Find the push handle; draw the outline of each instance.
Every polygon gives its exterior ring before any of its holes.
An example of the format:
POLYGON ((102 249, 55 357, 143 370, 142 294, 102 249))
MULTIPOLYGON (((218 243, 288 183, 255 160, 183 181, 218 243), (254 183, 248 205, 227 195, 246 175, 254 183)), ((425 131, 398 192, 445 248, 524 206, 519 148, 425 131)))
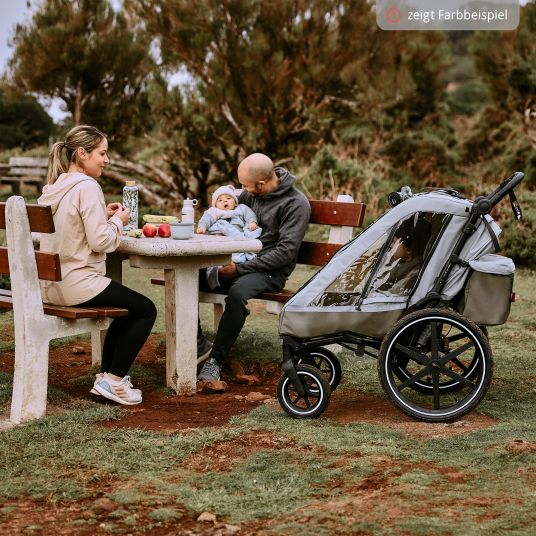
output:
POLYGON ((480 214, 486 214, 490 213, 494 206, 495 206, 522 181, 524 177, 524 173, 520 172, 516 172, 503 181, 492 193, 487 196, 480 196, 475 199, 473 207, 473 212, 476 212, 480 214))

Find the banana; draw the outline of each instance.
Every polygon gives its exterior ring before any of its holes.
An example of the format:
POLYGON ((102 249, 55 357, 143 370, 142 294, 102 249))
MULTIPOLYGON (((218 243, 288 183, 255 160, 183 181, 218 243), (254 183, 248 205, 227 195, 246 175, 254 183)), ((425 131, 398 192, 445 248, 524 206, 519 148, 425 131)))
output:
POLYGON ((136 238, 140 238, 144 235, 143 234, 142 230, 138 229, 129 229, 131 230, 127 231, 127 236, 136 238))
POLYGON ((163 223, 178 222, 179 220, 176 216, 156 215, 145 214, 142 219, 145 223, 149 223, 156 224, 163 223))

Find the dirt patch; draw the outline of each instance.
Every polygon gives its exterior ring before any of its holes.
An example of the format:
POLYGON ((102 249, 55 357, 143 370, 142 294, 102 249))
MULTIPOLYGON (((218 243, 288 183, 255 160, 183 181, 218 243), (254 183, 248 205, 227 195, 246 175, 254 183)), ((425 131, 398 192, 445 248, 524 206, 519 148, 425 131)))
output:
POLYGON ((211 471, 222 472, 231 470, 234 466, 250 457, 254 453, 266 450, 289 448, 297 451, 302 450, 310 450, 312 449, 297 446, 294 440, 267 432, 254 431, 241 435, 228 441, 219 442, 191 455, 181 463, 181 467, 190 471, 199 472, 211 471))
POLYGON ((506 445, 506 448, 509 453, 513 455, 517 455, 525 453, 529 453, 536 452, 536 443, 523 440, 513 440, 506 445))
POLYGON ((183 535, 202 535, 206 534, 224 536, 231 535, 239 532, 218 520, 210 523, 197 521, 198 515, 175 503, 168 504, 158 501, 152 501, 148 504, 122 505, 105 498, 96 499, 92 498, 75 502, 60 502, 21 500, 5 502, 0 509, 0 533, 12 536, 35 534, 50 536, 61 535, 93 536, 116 533, 126 535, 142 534, 154 536, 183 535))
MULTIPOLYGON (((276 385, 281 372, 278 364, 269 364, 246 362, 240 372, 258 377, 257 385, 245 385, 229 370, 222 377, 230 386, 223 394, 200 394, 189 397, 178 397, 169 389, 165 389, 165 349, 158 336, 152 336, 142 350, 136 362, 150 372, 152 378, 134 378, 136 387, 142 388, 144 400, 141 405, 132 407, 123 406, 125 413, 122 418, 101 424, 109 428, 137 428, 172 433, 183 429, 226 425, 231 417, 249 412, 255 406, 268 402, 269 407, 280 410, 277 400, 254 400, 246 398, 252 391, 275 398, 276 385)), ((473 411, 457 422, 445 424, 433 424, 418 422, 403 414, 387 399, 355 390, 339 388, 334 393, 325 415, 339 423, 370 423, 392 428, 414 437, 423 438, 445 437, 474 431, 493 426, 497 421, 473 411)), ((89 393, 93 379, 89 377, 91 349, 89 342, 82 342, 51 349, 50 358, 49 380, 52 385, 60 388, 75 397, 90 398, 104 404, 108 402, 89 393)), ((0 370, 13 371, 13 351, 0 355, 0 370)), ((57 411, 51 404, 49 413, 57 411)))
MULTIPOLYGON (((457 523, 466 518, 481 522, 500 517, 508 506, 520 502, 514 498, 506 496, 499 498, 487 496, 480 497, 446 498, 453 482, 462 482, 461 474, 456 467, 440 467, 431 462, 421 462, 417 464, 384 456, 371 457, 373 465, 372 471, 360 481, 333 480, 326 486, 334 496, 329 500, 325 499, 314 501, 292 512, 286 517, 267 521, 261 528, 268 529, 286 521, 298 524, 306 524, 313 519, 322 526, 326 533, 337 535, 352 534, 371 536, 376 533, 374 527, 391 527, 393 533, 409 535, 415 532, 400 532, 393 528, 408 518, 426 518, 440 512, 441 517, 457 523), (427 474, 432 478, 439 477, 430 495, 414 495, 414 485, 405 477, 416 471, 427 474), (357 524, 369 525, 372 529, 362 531, 350 530, 357 524), (412 498, 411 508, 408 508, 408 497, 412 498)), ((443 533, 435 532, 438 536, 451 536, 452 532, 443 533)), ((246 527, 255 533, 254 526, 261 527, 253 524, 246 527)), ((464 478, 472 478, 472 474, 465 474, 464 478)), ((341 458, 343 464, 346 458, 341 458)))
POLYGON ((427 423, 415 421, 397 409, 390 400, 358 391, 347 389, 337 389, 333 394, 328 408, 325 413, 326 416, 342 424, 355 423, 367 423, 380 425, 388 428, 392 428, 414 437, 426 439, 451 436, 487 428, 494 425, 497 421, 474 411, 464 416, 462 420, 451 423, 427 423))

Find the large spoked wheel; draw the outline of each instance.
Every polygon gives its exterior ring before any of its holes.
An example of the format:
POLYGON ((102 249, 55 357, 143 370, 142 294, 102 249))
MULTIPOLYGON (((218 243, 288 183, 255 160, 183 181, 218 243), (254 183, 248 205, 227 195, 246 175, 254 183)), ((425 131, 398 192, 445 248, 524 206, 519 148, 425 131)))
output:
POLYGON ((323 374, 315 367, 301 364, 296 366, 296 370, 305 390, 305 395, 301 397, 290 378, 284 375, 280 378, 277 388, 277 396, 280 404, 287 414, 294 418, 304 419, 305 418, 315 418, 321 415, 328 406, 331 392, 329 384, 323 374))
POLYGON ((458 418, 475 408, 485 394, 492 377, 492 353, 487 339, 477 325, 455 312, 443 309, 427 309, 410 314, 397 322, 383 340, 378 357, 378 372, 383 388, 396 406, 415 419, 431 422, 447 422, 458 418))
MULTIPOLYGON (((478 369, 478 361, 479 353, 475 351, 474 355, 466 354, 462 358, 458 358, 453 361, 459 375, 469 380, 473 379, 478 369)), ((416 330, 411 330, 406 333, 404 342, 405 346, 419 346, 428 352, 431 350, 431 338, 429 335, 420 333, 416 330)), ((411 371, 407 369, 410 362, 409 357, 402 352, 398 352, 396 364, 393 364, 393 371, 400 380, 404 381, 411 377, 411 371)), ((447 332, 442 333, 440 338, 439 345, 441 349, 444 353, 448 353, 449 349, 466 335, 455 330, 451 333, 447 332)), ((431 374, 423 376, 423 378, 412 383, 411 388, 419 392, 429 394, 433 394, 433 379, 431 374)), ((458 391, 464 388, 464 384, 455 379, 444 378, 440 383, 439 387, 442 393, 449 393, 458 391)), ((478 326, 487 340, 488 338, 488 332, 486 326, 478 326)))
POLYGON ((313 366, 320 370, 329 383, 331 391, 332 393, 338 386, 342 377, 342 369, 338 358, 329 350, 323 347, 319 347, 308 350, 306 354, 298 358, 297 364, 303 364, 313 366))

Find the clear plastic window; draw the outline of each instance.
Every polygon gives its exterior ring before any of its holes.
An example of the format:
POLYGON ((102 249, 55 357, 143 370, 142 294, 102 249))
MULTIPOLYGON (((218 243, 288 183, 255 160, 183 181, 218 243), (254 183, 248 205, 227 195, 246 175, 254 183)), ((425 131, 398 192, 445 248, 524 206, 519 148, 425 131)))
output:
POLYGON ((372 277, 366 297, 404 297, 409 295, 417 282, 421 269, 448 215, 432 213, 417 213, 400 222, 394 231, 383 235, 324 291, 312 304, 316 306, 343 306, 357 304, 366 288, 368 280, 372 277), (390 243, 385 247, 388 239, 390 243))
POLYGON ((379 265, 369 290, 368 297, 389 296, 408 296, 411 292, 415 285, 424 262, 445 220, 446 215, 431 213, 418 213, 401 222, 396 230, 389 246, 379 265))
POLYGON ((352 305, 356 304, 361 296, 368 278, 389 235, 388 232, 382 236, 345 271, 318 297, 313 301, 311 305, 318 306, 337 306, 352 305))

